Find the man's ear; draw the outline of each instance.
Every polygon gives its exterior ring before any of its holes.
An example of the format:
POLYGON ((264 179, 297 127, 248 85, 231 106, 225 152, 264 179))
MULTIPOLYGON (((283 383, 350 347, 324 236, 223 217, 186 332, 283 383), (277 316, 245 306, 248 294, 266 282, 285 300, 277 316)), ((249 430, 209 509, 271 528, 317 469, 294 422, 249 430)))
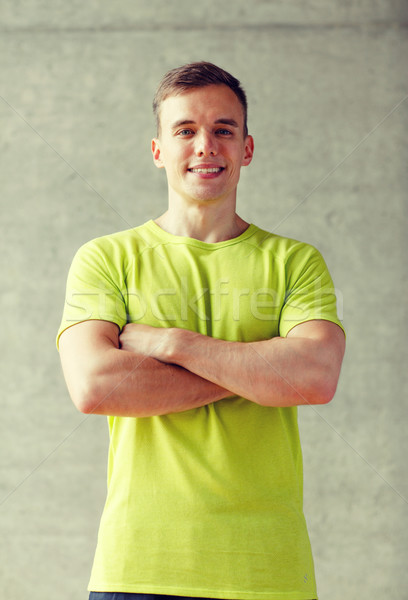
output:
POLYGON ((243 159, 241 166, 246 166, 250 164, 252 160, 254 152, 254 141, 252 136, 248 135, 245 140, 245 147, 243 159))
POLYGON ((164 168, 164 165, 161 156, 160 142, 158 138, 153 138, 151 144, 151 149, 154 163, 157 168, 164 168))

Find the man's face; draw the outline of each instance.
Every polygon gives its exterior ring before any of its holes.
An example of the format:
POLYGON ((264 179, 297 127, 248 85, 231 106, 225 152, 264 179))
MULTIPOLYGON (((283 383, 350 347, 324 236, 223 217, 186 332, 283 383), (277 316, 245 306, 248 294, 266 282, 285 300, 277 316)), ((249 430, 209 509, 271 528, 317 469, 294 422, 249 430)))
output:
POLYGON ((162 103, 160 109, 160 137, 152 140, 152 150, 154 162, 157 167, 166 169, 169 188, 169 199, 175 198, 197 203, 203 203, 225 201, 235 201, 241 166, 246 166, 251 162, 253 154, 253 140, 251 136, 244 137, 244 119, 242 106, 233 91, 225 85, 212 85, 201 88, 195 88, 182 94, 166 98, 162 103))

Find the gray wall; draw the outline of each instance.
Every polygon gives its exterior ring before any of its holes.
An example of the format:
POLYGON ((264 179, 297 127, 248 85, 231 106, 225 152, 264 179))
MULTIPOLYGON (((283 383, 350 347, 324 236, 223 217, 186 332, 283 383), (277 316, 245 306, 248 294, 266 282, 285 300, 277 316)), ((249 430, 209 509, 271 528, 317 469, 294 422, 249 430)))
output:
POLYGON ((348 350, 336 399, 325 407, 299 409, 305 462, 305 508, 313 546, 321 600, 388 598, 398 600, 407 597, 407 513, 406 440, 405 429, 407 381, 406 321, 407 275, 406 267, 407 115, 407 84, 403 67, 407 54, 407 5, 397 0, 282 1, 248 0, 196 3, 190 0, 34 2, 3 0, 0 49, 1 95, 0 105, 2 260, 1 394, 2 398, 0 505, 0 587, 8 600, 53 598, 56 589, 60 600, 84 599, 106 487, 107 426, 104 417, 85 417, 74 410, 64 386, 54 339, 61 315, 67 271, 76 248, 90 238, 138 224, 161 213, 167 204, 164 174, 153 167, 148 146, 155 129, 149 108, 154 88, 165 70, 193 60, 208 59, 233 72, 246 86, 250 104, 249 124, 257 144, 254 162, 242 175, 238 210, 244 218, 280 234, 310 242, 320 248, 333 274, 348 335, 348 350))

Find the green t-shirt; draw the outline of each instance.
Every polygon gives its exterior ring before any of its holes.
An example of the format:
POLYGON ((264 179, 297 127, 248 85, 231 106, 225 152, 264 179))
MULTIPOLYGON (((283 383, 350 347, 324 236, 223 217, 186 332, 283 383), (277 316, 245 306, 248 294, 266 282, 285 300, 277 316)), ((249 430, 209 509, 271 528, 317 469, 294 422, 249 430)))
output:
MULTIPOLYGON (((133 592, 232 599, 309 600, 317 597, 313 561, 303 510, 303 475, 296 407, 266 408, 235 395, 204 407, 168 415, 139 418, 108 417, 110 433, 107 498, 102 518, 89 590, 97 591, 133 592)), ((169 234, 150 221, 140 227, 93 240, 79 250, 70 269, 64 315, 59 332, 83 320, 98 319, 112 321, 122 327, 128 322, 138 322, 160 327, 181 327, 224 340, 248 342, 286 335, 296 324, 315 319, 326 319, 341 326, 336 313, 334 286, 320 253, 309 245, 271 234, 251 225, 239 237, 218 243, 209 243, 169 234)))

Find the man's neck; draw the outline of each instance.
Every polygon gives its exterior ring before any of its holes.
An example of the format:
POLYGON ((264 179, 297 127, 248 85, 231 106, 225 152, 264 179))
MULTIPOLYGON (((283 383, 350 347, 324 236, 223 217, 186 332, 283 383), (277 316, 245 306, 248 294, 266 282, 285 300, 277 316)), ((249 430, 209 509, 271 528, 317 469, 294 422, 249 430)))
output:
POLYGON ((249 224, 242 219, 234 212, 223 210, 215 210, 215 207, 206 207, 194 206, 182 212, 171 210, 171 207, 162 215, 155 220, 156 224, 169 233, 180 236, 188 237, 209 243, 215 243, 238 237, 248 228, 249 224))

